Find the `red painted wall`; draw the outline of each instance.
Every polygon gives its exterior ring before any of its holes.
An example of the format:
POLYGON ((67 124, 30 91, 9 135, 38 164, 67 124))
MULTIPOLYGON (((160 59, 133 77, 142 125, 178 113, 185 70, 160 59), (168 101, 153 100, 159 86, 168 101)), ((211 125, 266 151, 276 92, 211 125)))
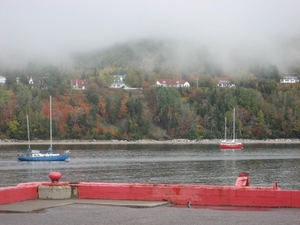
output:
POLYGON ((257 187, 215 186, 191 185, 145 184, 129 184, 107 183, 78 183, 78 197, 85 199, 104 199, 127 200, 144 200, 169 201, 178 204, 186 204, 189 200, 192 205, 213 206, 240 206, 263 207, 287 207, 300 208, 300 190, 282 190, 271 187, 257 187))
MULTIPOLYGON (((178 204, 186 204, 190 201, 192 205, 211 206, 239 206, 262 207, 283 207, 300 208, 300 190, 281 190, 275 187, 228 186, 191 185, 161 184, 148 184, 104 183, 87 183, 83 182, 78 184, 69 184, 74 187, 78 187, 78 198, 87 199, 104 199, 127 200, 169 201, 178 204)), ((5 204, 38 198, 38 186, 44 183, 42 182, 20 184, 14 187, 10 187, 0 188, 0 204, 5 204)))
POLYGON ((42 183, 36 182, 38 183, 23 183, 13 187, 8 187, 0 188, 0 204, 4 204, 23 201, 25 200, 36 199, 38 198, 38 186, 42 183))

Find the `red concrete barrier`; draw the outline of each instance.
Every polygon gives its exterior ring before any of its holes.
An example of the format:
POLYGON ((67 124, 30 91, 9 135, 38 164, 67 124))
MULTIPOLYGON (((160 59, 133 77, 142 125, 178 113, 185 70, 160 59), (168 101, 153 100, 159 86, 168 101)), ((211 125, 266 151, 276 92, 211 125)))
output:
POLYGON ((80 183, 75 186, 78 186, 78 198, 89 199, 104 199, 129 200, 168 201, 177 204, 187 204, 189 201, 192 205, 211 206, 238 206, 261 207, 287 207, 300 208, 300 191, 286 190, 281 190, 277 188, 269 187, 251 187, 247 186, 243 187, 231 186, 220 186, 198 185, 185 185, 163 184, 142 184, 98 183, 80 183))
POLYGON ((34 183, 23 183, 13 187, 6 187, 0 188, 0 204, 5 204, 9 203, 18 202, 26 200, 37 199, 38 197, 38 186, 42 183, 36 182, 32 182, 34 183))
MULTIPOLYGON (((248 174, 242 173, 237 179, 235 186, 223 186, 168 184, 145 184, 113 183, 92 183, 87 182, 73 183, 65 182, 65 184, 73 187, 79 198, 86 199, 102 199, 125 200, 168 201, 177 204, 189 204, 203 206, 237 206, 260 207, 283 207, 300 208, 300 190, 283 190, 279 189, 276 181, 272 187, 251 187, 248 174)), ((31 183, 23 183, 13 187, 0 188, 0 204, 16 202, 38 198, 38 186, 46 184, 43 182, 35 182, 31 183)), ((54 182, 50 183, 46 183, 53 186, 61 184, 54 182)))

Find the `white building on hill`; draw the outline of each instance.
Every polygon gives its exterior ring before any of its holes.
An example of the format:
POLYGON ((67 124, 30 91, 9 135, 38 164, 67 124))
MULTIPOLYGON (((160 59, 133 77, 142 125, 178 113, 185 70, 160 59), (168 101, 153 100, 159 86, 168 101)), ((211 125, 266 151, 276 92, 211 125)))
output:
POLYGON ((290 75, 285 75, 283 79, 280 79, 280 83, 295 83, 299 82, 299 78, 297 74, 288 74, 290 75))
POLYGON ((190 84, 186 81, 182 79, 158 79, 156 82, 156 86, 169 87, 190 87, 190 84))
POLYGON ((5 84, 6 82, 6 78, 5 77, 0 75, 0 84, 5 84))

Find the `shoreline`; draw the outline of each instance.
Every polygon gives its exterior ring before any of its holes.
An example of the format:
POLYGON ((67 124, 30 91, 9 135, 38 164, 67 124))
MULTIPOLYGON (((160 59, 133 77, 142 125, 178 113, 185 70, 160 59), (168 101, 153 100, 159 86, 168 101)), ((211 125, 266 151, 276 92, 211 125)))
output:
MULTIPOLYGON (((116 145, 139 144, 219 144, 220 139, 207 139, 199 140, 177 139, 163 141, 151 140, 150 139, 144 140, 129 141, 125 140, 79 140, 75 139, 73 140, 53 140, 51 144, 56 145, 106 145, 104 144, 111 145, 116 145)), ((300 144, 300 139, 279 139, 257 140, 251 140, 247 139, 243 140, 238 139, 236 140, 245 144, 300 144)), ((0 140, 0 145, 28 145, 28 140, 10 140, 6 139, 4 140, 0 140)), ((51 141, 47 140, 35 140, 30 142, 31 145, 49 145, 51 141)))

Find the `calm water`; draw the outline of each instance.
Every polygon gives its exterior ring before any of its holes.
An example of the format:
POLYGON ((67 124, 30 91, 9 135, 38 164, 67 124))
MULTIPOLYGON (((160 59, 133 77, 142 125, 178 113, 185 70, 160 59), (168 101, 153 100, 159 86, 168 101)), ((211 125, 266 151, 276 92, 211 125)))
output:
MULTIPOLYGON (((250 175, 250 185, 257 186, 272 186, 275 180, 281 189, 300 189, 300 150, 297 145, 269 144, 245 145, 243 150, 219 150, 217 145, 189 145, 171 144, 169 145, 59 145, 54 145, 54 152, 70 149, 71 153, 70 162, 22 162, 17 160, 17 153, 19 149, 26 149, 27 146, 0 146, 0 186, 8 186, 15 185, 19 183, 37 181, 49 181, 48 174, 52 171, 58 171, 62 173, 62 181, 80 182, 78 181, 95 182, 147 183, 205 184, 212 185, 234 185, 237 177, 240 172, 248 172, 250 175)), ((32 149, 47 149, 49 146, 32 146, 32 149)))

